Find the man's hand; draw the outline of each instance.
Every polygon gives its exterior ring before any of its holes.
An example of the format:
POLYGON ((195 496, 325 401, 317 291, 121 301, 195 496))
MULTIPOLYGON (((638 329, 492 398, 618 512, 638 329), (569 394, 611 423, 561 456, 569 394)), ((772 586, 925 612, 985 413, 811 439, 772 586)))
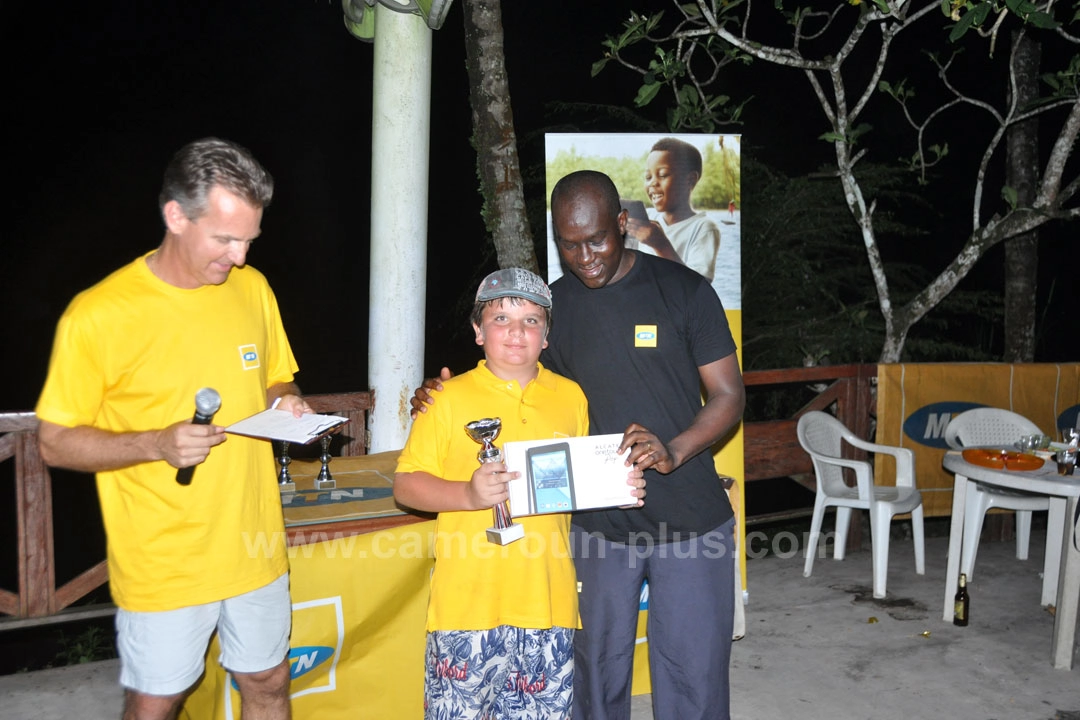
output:
POLYGON ((189 418, 159 430, 120 433, 87 426, 66 427, 42 420, 39 425, 39 440, 42 457, 48 465, 86 472, 99 472, 116 470, 150 462, 163 461, 176 468, 188 467, 203 462, 212 448, 226 441, 225 428, 215 425, 196 425, 189 418))
POLYGON ((623 438, 618 450, 619 455, 629 448, 631 452, 624 463, 628 466, 634 466, 641 470, 652 468, 664 475, 677 468, 676 462, 669 450, 657 436, 645 427, 637 423, 632 423, 624 432, 623 438))
POLYGON ((626 462, 642 469, 652 468, 663 474, 672 472, 697 455, 711 447, 731 431, 739 423, 745 404, 745 392, 736 354, 730 355, 698 368, 702 384, 706 391, 706 402, 688 427, 664 443, 653 433, 639 423, 631 423, 625 431, 619 452, 631 449, 626 462))
POLYGON ((294 382, 275 384, 267 389, 267 405, 271 408, 290 412, 297 418, 304 414, 310 414, 314 412, 310 406, 303 398, 298 385, 294 382))
POLYGON ((469 495, 472 507, 467 509, 477 510, 490 508, 507 500, 509 496, 508 487, 508 482, 521 476, 519 472, 507 472, 505 464, 501 462, 488 462, 480 465, 474 472, 470 481, 469 495))
POLYGON ((410 412, 410 418, 415 420, 418 413, 426 413, 427 409, 426 406, 434 403, 433 391, 442 391, 442 381, 448 380, 453 377, 453 373, 448 368, 443 367, 438 378, 428 378, 424 380, 422 385, 414 391, 414 395, 410 400, 411 409, 410 412))
POLYGON ((175 468, 184 468, 202 463, 209 455, 211 448, 225 442, 226 438, 224 427, 212 424, 208 425, 195 424, 189 419, 169 426, 158 432, 154 440, 154 446, 162 459, 175 468))
POLYGON ((294 416, 298 418, 303 414, 311 414, 314 412, 308 403, 299 395, 289 393, 279 396, 277 405, 277 409, 291 412, 294 416))

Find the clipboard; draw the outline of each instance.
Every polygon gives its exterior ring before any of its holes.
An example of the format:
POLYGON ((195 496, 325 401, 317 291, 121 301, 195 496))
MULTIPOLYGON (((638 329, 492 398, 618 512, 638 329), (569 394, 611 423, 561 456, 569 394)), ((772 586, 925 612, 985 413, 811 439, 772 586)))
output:
POLYGON ((284 441, 306 445, 311 443, 347 424, 349 419, 338 415, 304 414, 297 418, 288 410, 268 409, 237 422, 225 428, 226 432, 256 438, 284 441))

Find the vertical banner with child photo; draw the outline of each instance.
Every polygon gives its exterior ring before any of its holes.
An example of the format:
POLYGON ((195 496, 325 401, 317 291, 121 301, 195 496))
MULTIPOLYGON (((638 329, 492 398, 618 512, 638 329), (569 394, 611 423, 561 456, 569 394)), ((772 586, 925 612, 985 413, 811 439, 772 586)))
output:
MULTIPOLYGON (((703 134, 549 134, 545 136, 546 185, 548 198, 559 179, 579 170, 597 170, 611 177, 618 191, 622 208, 626 211, 625 248, 684 264, 706 278, 721 300, 736 345, 741 345, 741 263, 740 240, 741 216, 740 135, 703 134)), ((745 588, 745 504, 743 494, 743 438, 741 424, 732 437, 713 456, 718 475, 736 480, 727 491, 737 520, 738 588, 745 588)), ((649 680, 644 619, 648 595, 647 586, 642 591, 642 611, 634 673, 634 694, 646 692, 649 680)), ((550 205, 547 217, 547 277, 550 284, 564 274, 553 231, 550 205)), ((744 634, 741 601, 736 606, 735 637, 744 634)))

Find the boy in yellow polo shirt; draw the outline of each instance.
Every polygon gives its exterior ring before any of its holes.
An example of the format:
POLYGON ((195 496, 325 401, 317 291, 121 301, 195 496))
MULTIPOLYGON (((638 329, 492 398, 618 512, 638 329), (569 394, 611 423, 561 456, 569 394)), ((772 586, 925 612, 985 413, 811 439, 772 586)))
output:
MULTIPOLYGON (((550 324, 551 294, 543 280, 525 269, 509 268, 490 274, 478 288, 471 323, 486 357, 473 370, 444 382, 445 398, 416 419, 397 466, 394 495, 401 505, 437 513, 435 556, 427 621, 425 717, 486 718, 569 718, 573 700, 573 633, 579 625, 575 571, 568 547, 569 515, 551 514, 516 519, 524 526, 525 538, 505 546, 488 543, 486 531, 493 523, 492 507, 508 499, 507 482, 517 477, 500 462, 478 463, 479 445, 465 432, 467 422, 497 416, 503 423, 498 442, 588 435, 587 400, 577 383, 548 371, 538 361, 550 324)), ((642 472, 631 468, 628 481, 644 497, 642 472)))

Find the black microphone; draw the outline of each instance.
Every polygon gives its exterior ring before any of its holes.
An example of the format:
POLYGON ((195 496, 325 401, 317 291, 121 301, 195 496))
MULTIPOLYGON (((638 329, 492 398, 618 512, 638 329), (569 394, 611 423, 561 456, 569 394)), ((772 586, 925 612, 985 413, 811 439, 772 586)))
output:
MULTIPOLYGON (((217 391, 211 388, 202 388, 195 394, 195 401, 196 409, 192 420, 193 424, 202 425, 210 424, 216 412, 221 408, 221 397, 217 391)), ((191 483, 195 465, 177 469, 176 480, 178 484, 186 486, 191 483)))

